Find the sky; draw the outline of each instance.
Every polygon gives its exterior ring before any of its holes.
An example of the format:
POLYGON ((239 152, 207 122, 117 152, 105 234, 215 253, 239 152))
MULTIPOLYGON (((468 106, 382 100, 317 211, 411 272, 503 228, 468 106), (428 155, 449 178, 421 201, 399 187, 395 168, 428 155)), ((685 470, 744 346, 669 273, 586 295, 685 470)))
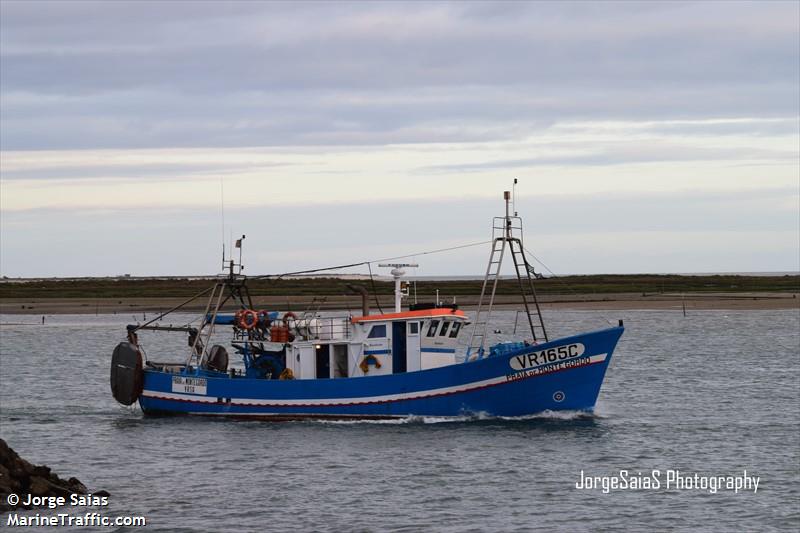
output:
POLYGON ((492 217, 503 214, 502 194, 517 177, 515 208, 524 219, 526 247, 554 274, 800 271, 800 2, 270 2, 53 2, 0 0, 0 274, 5 276, 208 275, 220 271, 222 244, 245 233, 245 274, 272 274, 406 255, 420 266, 415 275, 470 275, 485 272, 492 217), (476 243, 445 254, 422 252, 476 243))

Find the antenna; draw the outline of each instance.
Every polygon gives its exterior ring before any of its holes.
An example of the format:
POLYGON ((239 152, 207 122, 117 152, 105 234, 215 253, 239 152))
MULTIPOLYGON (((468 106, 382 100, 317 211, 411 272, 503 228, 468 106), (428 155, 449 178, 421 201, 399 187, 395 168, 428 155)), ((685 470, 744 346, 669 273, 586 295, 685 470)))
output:
POLYGON ((517 178, 514 178, 512 189, 512 208, 515 217, 518 216, 518 211, 517 213, 515 203, 516 195, 516 187, 518 182, 517 178))
POLYGON ((409 295, 407 291, 404 293, 401 286, 401 279, 405 274, 403 268, 408 267, 414 268, 420 265, 413 263, 388 263, 386 264, 379 264, 378 267, 389 267, 393 269, 391 272, 395 282, 395 312, 399 313, 401 310, 402 298, 409 295))
POLYGON ((223 178, 224 177, 220 176, 220 202, 221 224, 221 231, 222 253, 222 266, 224 271, 226 261, 225 256, 225 237, 224 233, 225 229, 224 206, 224 193, 223 178))
POLYGON ((241 271, 245 268, 244 267, 242 263, 242 250, 243 242, 245 238, 245 237, 244 233, 241 238, 242 239, 237 240, 236 244, 239 249, 239 272, 241 275, 241 271))

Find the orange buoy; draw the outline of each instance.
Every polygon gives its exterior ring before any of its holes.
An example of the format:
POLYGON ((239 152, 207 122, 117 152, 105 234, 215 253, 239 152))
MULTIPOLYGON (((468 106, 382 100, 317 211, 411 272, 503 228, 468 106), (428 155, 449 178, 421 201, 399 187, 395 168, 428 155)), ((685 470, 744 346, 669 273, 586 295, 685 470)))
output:
POLYGON ((237 314, 237 323, 241 329, 250 330, 254 328, 258 323, 258 315, 256 311, 247 309, 249 310, 240 310, 237 314))
POLYGON ((295 321, 298 319, 295 313, 289 311, 284 314, 282 319, 284 326, 288 328, 289 326, 289 320, 291 319, 295 321))

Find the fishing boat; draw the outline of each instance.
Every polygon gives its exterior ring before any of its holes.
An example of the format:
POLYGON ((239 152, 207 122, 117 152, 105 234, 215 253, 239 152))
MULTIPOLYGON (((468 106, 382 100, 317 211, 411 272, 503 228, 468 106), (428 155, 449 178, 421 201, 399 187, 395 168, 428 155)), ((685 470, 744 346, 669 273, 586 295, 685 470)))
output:
POLYGON ((509 211, 510 192, 504 192, 505 215, 494 219, 491 251, 478 305, 472 318, 455 305, 429 304, 402 306, 409 290, 404 286, 405 264, 391 264, 395 287, 394 312, 370 314, 366 291, 362 290, 362 314, 294 313, 254 309, 246 278, 231 260, 229 271, 203 293, 208 299, 197 326, 163 326, 152 321, 128 326, 126 339, 115 347, 111 360, 111 387, 114 398, 123 405, 138 404, 145 415, 178 414, 278 420, 311 418, 354 419, 480 415, 518 417, 550 410, 593 411, 614 349, 624 330, 622 320, 616 327, 555 339, 549 338, 535 291, 536 274, 526 257, 520 216, 509 211), (530 338, 490 344, 492 312, 504 258, 513 264, 530 338), (183 350, 151 359, 137 333, 148 330, 181 332, 189 336, 183 350), (222 327, 228 330, 229 345, 212 344, 222 327), (229 367, 229 352, 241 356, 243 367, 229 367), (168 356, 179 357, 178 362, 156 362, 168 356))

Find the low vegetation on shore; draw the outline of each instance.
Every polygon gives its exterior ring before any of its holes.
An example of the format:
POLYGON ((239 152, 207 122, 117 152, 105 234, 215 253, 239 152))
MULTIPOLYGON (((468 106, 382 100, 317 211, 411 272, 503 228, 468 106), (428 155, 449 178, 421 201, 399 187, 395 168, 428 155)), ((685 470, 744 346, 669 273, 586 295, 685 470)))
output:
MULTIPOLYGON (((766 276, 722 275, 669 275, 635 274, 631 275, 589 275, 539 279, 535 283, 536 289, 541 295, 634 293, 641 294, 657 294, 687 292, 699 293, 784 292, 800 292, 800 275, 766 276)), ((0 283, 0 298, 120 298, 191 297, 209 286, 209 279, 167 278, 124 278, 92 278, 63 280, 57 279, 5 282, 0 283)), ((330 296, 352 294, 347 285, 360 284, 376 295, 392 295, 394 288, 393 282, 381 280, 361 280, 357 282, 345 279, 316 277, 284 279, 248 280, 248 286, 252 296, 330 296)), ((472 296, 480 293, 482 281, 478 280, 416 281, 416 290, 421 294, 433 294, 437 290, 451 296, 472 296)), ((496 292, 501 295, 516 295, 519 290, 516 279, 502 279, 496 292)))

